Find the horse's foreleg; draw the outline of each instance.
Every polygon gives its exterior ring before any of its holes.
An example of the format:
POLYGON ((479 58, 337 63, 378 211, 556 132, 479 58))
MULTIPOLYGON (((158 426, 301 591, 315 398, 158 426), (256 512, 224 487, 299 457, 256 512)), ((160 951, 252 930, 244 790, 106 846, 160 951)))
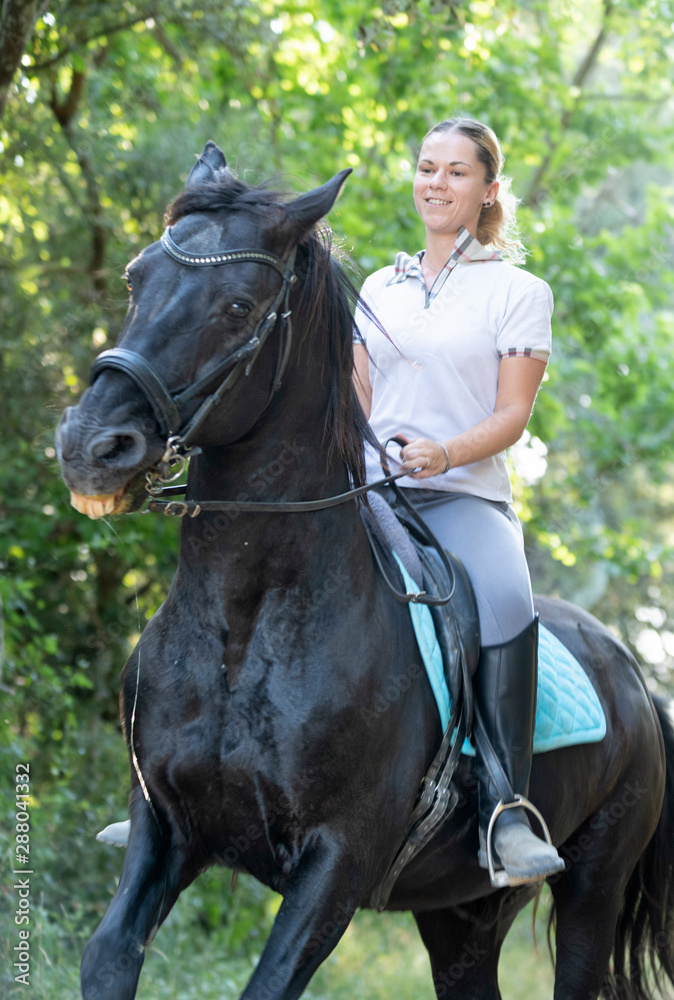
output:
POLYGON ((114 898, 103 920, 85 948, 81 964, 81 987, 84 1000, 134 1000, 144 957, 144 948, 173 905, 178 895, 182 860, 175 851, 170 851, 168 830, 162 831, 141 795, 132 803, 132 825, 122 875, 114 898))
POLYGON ((283 901, 257 968, 240 1000, 296 1000, 302 993, 312 975, 337 944, 351 920, 360 899, 361 878, 343 848, 327 836, 320 835, 307 845, 285 892, 283 901))

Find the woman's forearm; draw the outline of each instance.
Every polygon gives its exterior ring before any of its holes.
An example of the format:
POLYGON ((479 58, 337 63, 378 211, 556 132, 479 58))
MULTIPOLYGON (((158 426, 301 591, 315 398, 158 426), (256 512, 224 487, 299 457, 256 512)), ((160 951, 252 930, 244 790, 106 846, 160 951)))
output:
POLYGON ((463 466, 487 459, 503 451, 519 441, 527 425, 531 411, 521 407, 513 408, 496 413, 458 435, 441 442, 445 447, 449 455, 451 467, 463 466))

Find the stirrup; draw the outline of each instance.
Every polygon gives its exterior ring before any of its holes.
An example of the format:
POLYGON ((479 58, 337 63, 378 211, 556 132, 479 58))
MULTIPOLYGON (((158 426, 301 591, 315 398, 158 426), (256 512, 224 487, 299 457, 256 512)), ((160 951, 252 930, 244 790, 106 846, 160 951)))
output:
POLYGON ((489 822, 486 840, 487 862, 489 875, 491 883, 494 888, 502 888, 542 882, 548 876, 526 877, 509 876, 502 866, 496 867, 492 845, 494 826, 501 813, 514 808, 522 808, 531 812, 536 818, 540 824, 545 840, 549 846, 554 847, 548 827, 541 813, 530 801, 520 794, 515 794, 513 801, 505 803, 501 799, 494 810, 489 822))

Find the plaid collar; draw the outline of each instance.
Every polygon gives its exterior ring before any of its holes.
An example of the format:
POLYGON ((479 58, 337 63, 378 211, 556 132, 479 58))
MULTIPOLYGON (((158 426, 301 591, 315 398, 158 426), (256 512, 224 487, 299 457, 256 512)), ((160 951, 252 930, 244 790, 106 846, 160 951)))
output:
MULTIPOLYGON (((430 293, 431 298, 439 292, 448 276, 458 263, 475 263, 491 261, 499 261, 503 259, 499 251, 489 249, 480 243, 464 226, 460 228, 453 251, 442 269, 436 278, 430 293)), ((421 264, 426 250, 421 250, 411 257, 406 252, 401 251, 396 255, 393 277, 387 282, 388 286, 402 282, 409 277, 419 278, 423 282, 423 277, 421 264)))

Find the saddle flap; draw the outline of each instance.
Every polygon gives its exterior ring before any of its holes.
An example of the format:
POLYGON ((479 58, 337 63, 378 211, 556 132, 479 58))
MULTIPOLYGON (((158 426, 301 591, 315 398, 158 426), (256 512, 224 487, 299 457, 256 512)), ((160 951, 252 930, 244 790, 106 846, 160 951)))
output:
POLYGON ((402 509, 394 510, 398 520, 403 527, 422 565, 425 589, 432 596, 451 593, 451 600, 445 605, 431 605, 431 612, 445 662, 448 666, 448 682, 451 694, 454 699, 461 689, 460 656, 465 656, 468 675, 472 677, 477 669, 480 649, 479 615, 472 583, 462 562, 457 556, 443 548, 444 561, 434 546, 429 544, 417 522, 402 509), (448 574, 445 560, 449 567, 451 578, 448 574))
POLYGON ((443 549, 442 556, 431 543, 418 524, 402 510, 394 510, 387 504, 386 518, 379 516, 379 510, 374 511, 361 510, 361 516, 378 564, 395 597, 429 605, 443 661, 446 680, 453 703, 458 704, 461 698, 468 698, 468 719, 472 718, 472 686, 463 682, 477 670, 480 649, 478 612, 473 588, 465 568, 459 558, 443 549), (421 568, 422 591, 412 598, 391 587, 391 574, 397 583, 401 576, 393 557, 394 552, 415 582, 419 583, 419 564, 421 568), (410 548, 414 554, 411 561, 409 553, 410 548))
MULTIPOLYGON (((478 610, 472 585, 462 561, 451 553, 444 551, 453 573, 453 587, 451 600, 447 605, 431 606, 430 609, 444 661, 450 692, 453 699, 458 698, 462 688, 464 698, 467 693, 463 684, 462 657, 465 662, 467 676, 472 677, 477 669, 480 650, 480 634, 478 610)), ((431 570, 440 576, 440 592, 447 592, 445 588, 450 584, 445 568, 434 550, 423 546, 424 551, 418 551, 424 570, 424 581, 426 589, 437 594, 435 581, 431 582, 429 578, 431 570)))

